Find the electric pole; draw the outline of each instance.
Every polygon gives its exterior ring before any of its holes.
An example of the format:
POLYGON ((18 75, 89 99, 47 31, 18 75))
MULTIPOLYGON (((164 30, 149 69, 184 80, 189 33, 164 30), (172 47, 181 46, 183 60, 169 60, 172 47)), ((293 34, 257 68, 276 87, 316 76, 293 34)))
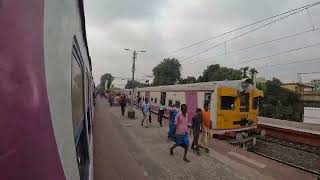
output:
POLYGON ((139 51, 128 49, 127 48, 123 50, 131 51, 133 53, 132 58, 132 79, 131 83, 132 87, 131 92, 131 98, 130 109, 128 111, 128 117, 131 118, 135 118, 135 112, 133 108, 134 92, 135 85, 134 81, 135 67, 135 63, 137 56, 138 52, 147 52, 145 51, 139 51))

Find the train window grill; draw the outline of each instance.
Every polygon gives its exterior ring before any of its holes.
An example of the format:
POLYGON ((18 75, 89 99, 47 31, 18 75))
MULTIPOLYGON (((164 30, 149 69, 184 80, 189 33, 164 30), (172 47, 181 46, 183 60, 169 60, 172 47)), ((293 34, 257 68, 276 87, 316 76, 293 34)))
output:
POLYGON ((172 100, 168 100, 168 105, 171 106, 173 105, 173 101, 172 100))
POLYGON ((221 96, 221 105, 220 109, 223 110, 233 110, 235 107, 235 97, 227 96, 221 96))
POLYGON ((240 96, 240 112, 248 112, 249 110, 249 94, 247 93, 241 93, 240 96))

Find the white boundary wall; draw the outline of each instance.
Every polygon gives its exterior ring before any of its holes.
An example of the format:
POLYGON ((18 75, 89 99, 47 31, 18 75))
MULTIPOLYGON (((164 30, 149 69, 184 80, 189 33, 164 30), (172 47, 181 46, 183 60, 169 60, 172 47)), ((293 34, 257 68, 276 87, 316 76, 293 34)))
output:
POLYGON ((320 108, 308 107, 304 107, 304 117, 303 122, 305 123, 320 124, 320 108))

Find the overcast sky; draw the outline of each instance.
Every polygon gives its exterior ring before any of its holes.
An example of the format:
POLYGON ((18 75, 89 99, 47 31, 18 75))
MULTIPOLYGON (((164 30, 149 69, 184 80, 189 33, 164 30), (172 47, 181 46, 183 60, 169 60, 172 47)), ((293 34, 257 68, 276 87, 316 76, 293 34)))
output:
MULTIPOLYGON (((89 47, 93 65, 93 74, 97 84, 101 75, 108 72, 117 77, 131 77, 131 53, 122 49, 127 48, 148 51, 138 55, 136 67, 136 77, 144 79, 148 75, 152 75, 152 68, 159 63, 166 57, 175 57, 182 60, 189 56, 241 34, 262 24, 245 29, 172 54, 167 53, 185 46, 211 37, 233 29, 279 13, 299 7, 317 1, 314 0, 211 0, 109 0, 87 0, 85 6, 89 47)), ((254 61, 249 64, 239 64, 242 62, 288 50, 315 44, 320 42, 320 30, 302 34, 302 35, 278 41, 242 51, 238 51, 230 54, 229 52, 269 40, 309 30, 313 27, 320 28, 320 5, 309 9, 310 16, 306 10, 283 20, 227 43, 226 46, 218 47, 200 55, 182 62, 182 73, 183 77, 190 75, 198 77, 208 65, 218 63, 224 66, 236 68, 247 65, 254 67, 259 67, 276 64, 285 63, 316 58, 320 58, 320 45, 293 52, 254 61)), ((258 68, 259 75, 268 79, 278 77, 284 82, 291 82, 296 81, 297 72, 311 72, 320 71, 320 61, 298 63, 289 65, 258 68)), ((316 78, 320 78, 320 74, 302 76, 304 81, 316 78)), ((126 82, 118 79, 113 83, 117 86, 123 86, 126 82)))

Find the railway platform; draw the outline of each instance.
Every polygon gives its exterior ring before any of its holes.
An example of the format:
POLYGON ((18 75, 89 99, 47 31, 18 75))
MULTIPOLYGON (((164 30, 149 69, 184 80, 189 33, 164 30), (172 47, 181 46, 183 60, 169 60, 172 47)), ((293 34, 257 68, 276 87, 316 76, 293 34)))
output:
POLYGON ((183 153, 183 149, 179 148, 175 149, 174 155, 170 157, 169 148, 173 143, 167 140, 167 121, 166 118, 163 129, 158 124, 155 114, 152 118, 152 125, 148 128, 141 127, 140 122, 142 115, 139 110, 136 110, 136 119, 129 119, 120 115, 120 107, 109 107, 104 99, 97 98, 95 117, 93 124, 94 164, 94 179, 99 180, 112 179, 131 180, 149 179, 154 180, 187 180, 210 179, 228 179, 233 180, 242 179, 246 180, 281 179, 301 179, 306 180, 317 179, 316 176, 301 170, 271 160, 232 146, 224 142, 214 139, 210 141, 210 153, 202 151, 200 157, 190 149, 187 157, 192 161, 188 164, 182 160, 183 153))

